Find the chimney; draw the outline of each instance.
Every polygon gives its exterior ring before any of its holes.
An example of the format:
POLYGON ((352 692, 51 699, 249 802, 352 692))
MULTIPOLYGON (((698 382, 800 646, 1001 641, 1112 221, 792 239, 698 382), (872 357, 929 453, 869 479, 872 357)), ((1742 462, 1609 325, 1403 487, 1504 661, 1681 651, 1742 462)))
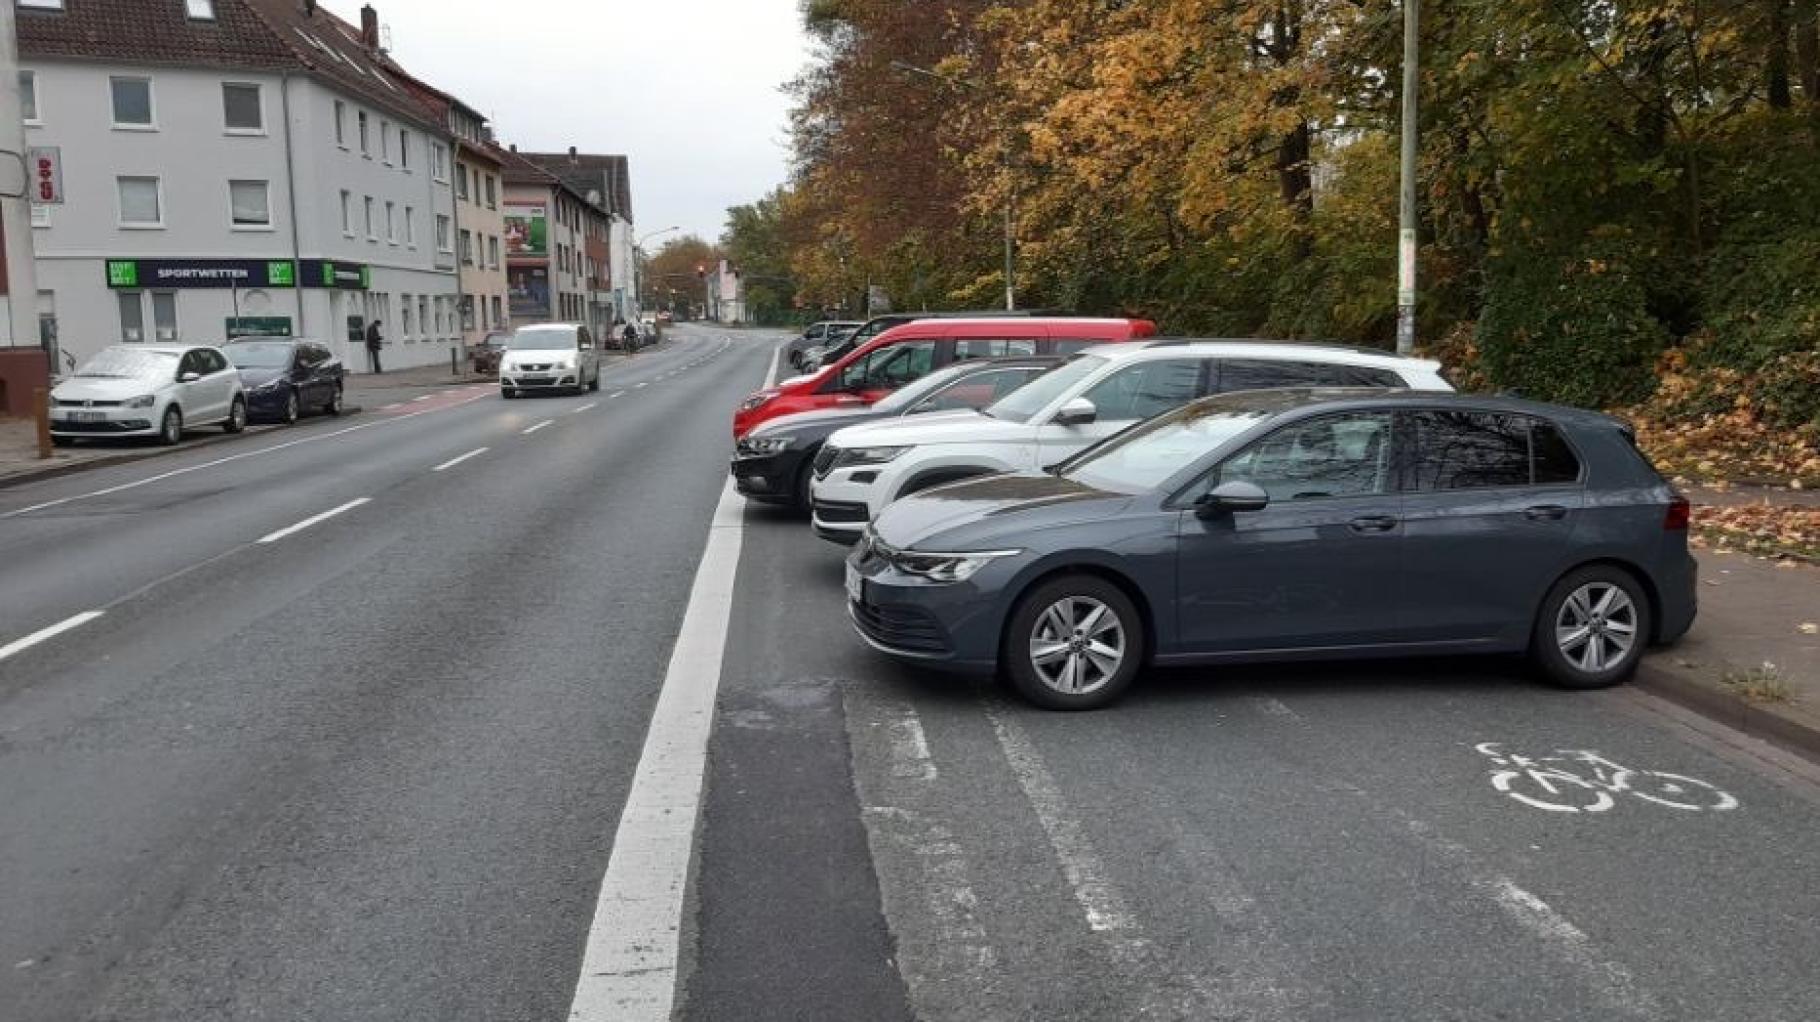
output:
POLYGON ((303 0, 303 9, 306 17, 313 17, 316 10, 317 4, 316 0, 303 0))
POLYGON ((509 147, 510 152, 514 154, 518 154, 518 149, 516 143, 512 143, 509 147))
POLYGON ((578 163, 578 157, 577 148, 574 146, 570 146, 568 150, 568 154, 571 165, 578 163))
POLYGON ((361 8, 361 39, 364 46, 370 50, 377 50, 379 46, 379 24, 377 12, 370 3, 361 8))

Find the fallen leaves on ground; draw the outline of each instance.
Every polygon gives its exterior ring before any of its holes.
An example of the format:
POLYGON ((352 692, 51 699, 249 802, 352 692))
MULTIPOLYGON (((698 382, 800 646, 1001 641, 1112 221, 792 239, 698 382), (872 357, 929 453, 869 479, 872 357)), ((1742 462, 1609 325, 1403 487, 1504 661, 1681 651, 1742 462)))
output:
POLYGON ((1791 557, 1820 563, 1820 507, 1781 506, 1767 503, 1754 503, 1729 506, 1696 505, 1692 512, 1696 538, 1703 545, 1722 551, 1735 551, 1768 556, 1791 557))

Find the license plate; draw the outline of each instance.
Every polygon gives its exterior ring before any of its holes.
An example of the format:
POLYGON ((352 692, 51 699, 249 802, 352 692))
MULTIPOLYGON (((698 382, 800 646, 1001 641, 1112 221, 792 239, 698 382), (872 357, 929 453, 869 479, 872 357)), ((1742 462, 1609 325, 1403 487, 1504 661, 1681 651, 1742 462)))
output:
POLYGON ((106 421, 106 413, 98 411, 72 411, 67 414, 71 422, 99 422, 106 421))
POLYGON ((845 586, 850 601, 856 603, 863 603, 863 578, 852 564, 847 564, 845 570, 845 586))

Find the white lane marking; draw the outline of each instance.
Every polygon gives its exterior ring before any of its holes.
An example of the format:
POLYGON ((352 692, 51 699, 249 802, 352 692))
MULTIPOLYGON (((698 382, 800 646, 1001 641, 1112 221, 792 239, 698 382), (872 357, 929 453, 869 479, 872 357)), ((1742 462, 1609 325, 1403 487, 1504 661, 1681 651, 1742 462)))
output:
POLYGON ((414 402, 419 402, 428 400, 437 395, 429 394, 418 396, 411 399, 414 402))
POLYGON ((607 395, 608 399, 616 398, 623 395, 625 393, 622 389, 621 391, 614 391, 607 395))
POLYGON ((893 760, 892 772, 894 777, 933 782, 938 776, 920 720, 913 707, 906 704, 886 708, 888 719, 886 724, 893 760))
POLYGON ((340 506, 307 518, 299 522, 261 537, 257 542, 267 544, 276 542, 337 515, 341 514, 370 502, 371 498, 361 497, 340 506))
POLYGON ((483 446, 444 462, 434 467, 432 471, 441 472, 458 465, 470 459, 478 456, 488 451, 489 447, 483 446))
POLYGON ((780 367, 781 346, 774 348, 770 366, 767 373, 765 387, 768 388, 775 385, 780 367))
POLYGON ((371 428, 395 424, 421 416, 449 410, 480 399, 476 397, 433 409, 425 409, 381 420, 375 420, 337 430, 305 437, 235 454, 97 490, 44 502, 0 514, 0 519, 9 518, 86 499, 114 494, 190 473, 246 459, 273 453, 292 447, 321 441, 371 428))
POLYGON ((1137 930, 1137 924, 1120 893, 1106 878, 1104 866, 1078 822, 1069 812, 1058 786, 1020 724, 997 709, 988 709, 987 716, 1016 780, 1030 802, 1062 866, 1063 872, 1085 915, 1089 928, 1097 932, 1137 930))
POLYGON ((402 402, 395 402, 380 407, 379 411, 388 411, 402 406, 402 402))
POLYGON ((551 420, 544 420, 522 430, 521 433, 527 435, 534 433, 554 423, 554 419, 551 420))
POLYGON ((671 1018, 676 990, 680 927, 705 774, 705 759, 721 674, 742 540, 742 500, 728 479, 720 496, 639 761, 613 840, 609 862, 602 881, 569 1018, 581 1022, 662 1022, 671 1018))
POLYGON ((91 610, 76 614, 62 621, 0 647, 0 660, 4 660, 65 632, 69 631, 102 616, 104 612, 99 610, 91 610))
POLYGON ((1289 720, 1305 723, 1305 719, 1297 712, 1279 699, 1272 697, 1260 697, 1255 701, 1257 706, 1265 713, 1289 720))
POLYGON ((649 381, 644 382, 640 382, 635 385, 634 389, 643 388, 649 385, 649 381))
POLYGON ((589 402, 572 410, 571 414, 579 414, 590 410, 598 406, 598 402, 589 402))

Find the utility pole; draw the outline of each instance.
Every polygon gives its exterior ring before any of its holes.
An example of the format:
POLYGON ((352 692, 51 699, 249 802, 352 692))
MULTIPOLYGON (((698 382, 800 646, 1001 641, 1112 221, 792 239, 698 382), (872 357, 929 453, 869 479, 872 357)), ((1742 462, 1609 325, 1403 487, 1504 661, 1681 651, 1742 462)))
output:
POLYGON ((1404 356, 1413 352, 1415 343, 1417 237, 1416 178, 1417 138, 1417 97, 1419 86, 1419 0, 1404 0, 1404 56, 1402 96, 1400 210, 1400 222, 1398 256, 1398 310, 1396 351, 1404 356))

